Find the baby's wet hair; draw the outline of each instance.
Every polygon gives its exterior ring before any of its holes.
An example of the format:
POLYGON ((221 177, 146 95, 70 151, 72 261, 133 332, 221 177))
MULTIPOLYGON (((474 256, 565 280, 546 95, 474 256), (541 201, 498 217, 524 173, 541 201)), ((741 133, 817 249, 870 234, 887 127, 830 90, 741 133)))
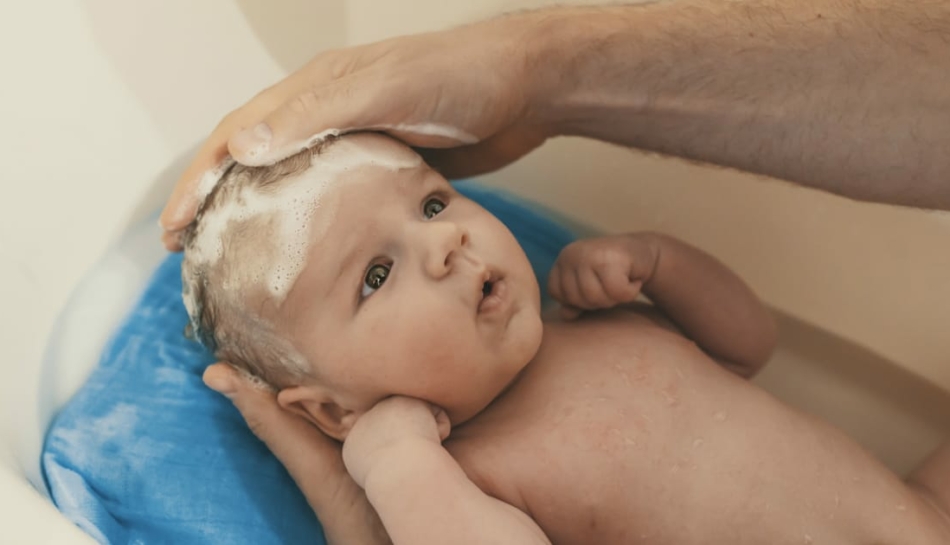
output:
POLYGON ((198 242, 207 223, 228 204, 242 199, 242 193, 245 189, 279 191, 281 182, 305 171, 311 166, 311 159, 332 144, 335 139, 331 138, 315 148, 304 150, 270 166, 251 167, 235 163, 228 168, 200 206, 195 219, 183 232, 182 295, 189 317, 186 335, 204 345, 220 360, 225 361, 277 388, 299 383, 310 376, 310 367, 291 342, 277 335, 272 325, 246 307, 248 294, 243 290, 226 288, 227 278, 235 273, 233 268, 241 266, 237 240, 244 244, 265 230, 267 218, 222 218, 229 223, 221 233, 219 257, 210 260, 198 249, 198 242))

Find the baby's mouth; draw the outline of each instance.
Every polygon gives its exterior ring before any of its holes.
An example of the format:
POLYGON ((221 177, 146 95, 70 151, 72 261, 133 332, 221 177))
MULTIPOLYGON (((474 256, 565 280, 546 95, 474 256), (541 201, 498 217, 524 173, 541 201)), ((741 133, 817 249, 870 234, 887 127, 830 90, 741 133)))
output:
POLYGON ((478 306, 478 313, 489 313, 501 308, 504 298, 506 292, 504 278, 495 272, 487 272, 486 277, 482 285, 482 296, 478 306))

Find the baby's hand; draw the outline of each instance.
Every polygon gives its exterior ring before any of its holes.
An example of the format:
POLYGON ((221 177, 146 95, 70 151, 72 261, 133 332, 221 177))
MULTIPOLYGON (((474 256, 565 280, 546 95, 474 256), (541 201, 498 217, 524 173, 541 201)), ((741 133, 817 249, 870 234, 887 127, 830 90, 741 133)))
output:
POLYGON ((448 416, 441 409, 421 400, 399 396, 383 399, 359 418, 345 439, 343 449, 344 463, 349 473, 360 487, 364 489, 367 476, 370 472, 387 463, 398 463, 401 449, 414 446, 420 443, 434 445, 441 448, 441 442, 449 435, 450 427, 448 416))
POLYGON ((633 302, 638 296, 643 285, 651 279, 658 261, 659 247, 654 236, 648 233, 634 233, 579 240, 564 248, 556 261, 548 280, 548 288, 552 297, 562 304, 562 316, 569 319, 577 317, 583 310, 607 309, 621 304, 633 302))

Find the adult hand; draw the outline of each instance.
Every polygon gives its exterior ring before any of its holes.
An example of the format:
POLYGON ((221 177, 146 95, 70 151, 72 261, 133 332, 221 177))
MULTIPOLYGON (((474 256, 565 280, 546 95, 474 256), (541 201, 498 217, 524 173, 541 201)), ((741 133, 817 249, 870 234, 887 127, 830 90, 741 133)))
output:
POLYGON ((307 65, 223 118, 180 181, 162 215, 166 247, 180 249, 176 234, 191 221, 203 196, 213 185, 229 157, 250 165, 268 164, 296 152, 337 131, 383 130, 423 150, 427 161, 450 178, 493 170, 517 159, 555 133, 582 136, 785 179, 854 198, 950 210, 950 155, 945 152, 950 142, 950 61, 946 37, 950 14, 945 3, 880 0, 880 9, 828 0, 724 2, 720 0, 693 0, 616 6, 547 9, 499 18, 448 31, 401 38, 319 54, 307 65), (821 55, 803 56, 801 51, 822 51, 821 55))
POLYGON ((369 503, 364 493, 349 476, 342 462, 341 446, 304 419, 281 408, 277 402, 275 393, 251 384, 243 378, 228 364, 220 363, 210 366, 204 373, 204 381, 211 388, 229 398, 244 417, 253 433, 264 442, 286 468, 320 519, 329 542, 336 543, 373 545, 391 543, 375 511, 369 503))
POLYGON ((383 131, 419 149, 429 164, 451 178, 489 172, 511 162, 543 143, 550 134, 534 108, 537 78, 533 77, 532 39, 528 35, 532 13, 494 19, 453 30, 397 38, 362 46, 320 53, 305 66, 227 115, 210 135, 178 183, 161 217, 168 249, 180 249, 175 233, 192 221, 199 203, 226 167, 230 157, 246 165, 268 165, 318 143, 329 135, 364 130, 383 131))

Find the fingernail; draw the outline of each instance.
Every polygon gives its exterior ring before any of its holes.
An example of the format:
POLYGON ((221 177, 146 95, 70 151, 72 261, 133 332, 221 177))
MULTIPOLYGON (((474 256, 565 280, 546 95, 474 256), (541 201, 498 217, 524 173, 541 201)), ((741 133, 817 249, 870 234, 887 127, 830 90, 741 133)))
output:
POLYGON ((205 374, 204 379, 205 384, 210 388, 227 397, 231 397, 236 389, 233 381, 227 372, 215 372, 214 371, 205 374))
POLYGON ((239 149, 242 153, 245 159, 254 159, 258 157, 268 150, 273 136, 270 127, 265 123, 261 123, 252 128, 244 130, 235 135, 231 140, 232 147, 239 149))
POLYGON ((161 212, 157 221, 158 226, 164 231, 169 231, 174 226, 174 222, 177 218, 172 217, 171 211, 166 204, 166 206, 161 212))

